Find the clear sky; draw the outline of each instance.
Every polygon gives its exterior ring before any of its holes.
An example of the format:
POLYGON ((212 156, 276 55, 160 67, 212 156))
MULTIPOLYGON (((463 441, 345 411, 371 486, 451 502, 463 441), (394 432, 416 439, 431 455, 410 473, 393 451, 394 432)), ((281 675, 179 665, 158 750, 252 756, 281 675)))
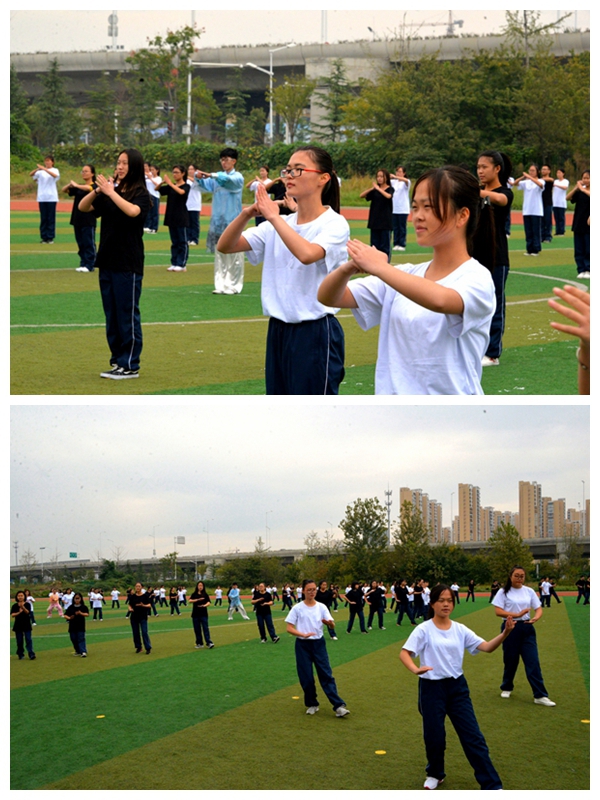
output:
POLYGON ((41 546, 46 557, 67 558, 71 550, 83 558, 114 557, 115 548, 122 548, 121 558, 151 557, 155 535, 158 558, 173 550, 173 536, 186 536, 186 544, 177 548, 185 556, 239 550, 253 550, 258 536, 269 537, 272 548, 298 548, 312 529, 322 534, 331 527, 336 536, 347 505, 357 499, 377 496, 383 503, 388 485, 393 492, 392 517, 399 515, 399 487, 419 488, 444 505, 444 524, 449 524, 451 491, 456 514, 458 482, 479 485, 482 505, 518 511, 518 480, 538 481, 546 497, 565 498, 568 507, 579 508, 584 490, 589 497, 589 408, 581 405, 497 405, 492 398, 490 405, 387 405, 344 403, 331 407, 310 403, 232 402, 237 398, 222 398, 219 402, 130 405, 18 405, 11 410, 11 545, 18 540, 20 554, 30 548, 39 560, 41 546))
MULTIPOLYGON (((302 3, 303 10, 281 10, 281 4, 257 4, 260 9, 269 7, 269 11, 239 11, 239 4, 219 3, 221 10, 195 10, 196 26, 205 29, 198 42, 201 47, 218 47, 226 45, 244 45, 321 42, 322 25, 321 4, 302 3)), ((108 17, 112 12, 111 5, 100 11, 60 10, 31 10, 31 4, 22 4, 26 10, 19 10, 19 1, 11 4, 11 53, 54 52, 102 50, 110 43, 107 33, 108 17)), ((387 0, 376 5, 387 10, 371 11, 354 10, 350 3, 339 4, 327 13, 327 41, 331 43, 350 40, 394 37, 404 25, 407 35, 435 36, 444 35, 448 22, 448 11, 440 11, 438 5, 428 2, 418 4, 420 10, 403 10, 396 4, 387 0)), ((145 3, 144 10, 117 11, 119 34, 118 42, 127 51, 145 46, 148 38, 191 23, 192 10, 172 11, 152 10, 153 5, 159 8, 161 4, 145 3)), ((478 4, 462 4, 462 10, 453 11, 453 20, 463 20, 463 27, 454 29, 459 33, 499 33, 505 21, 503 6, 490 4, 486 11, 472 10, 482 7, 478 4)), ((576 11, 565 25, 589 28, 589 11, 576 11)), ((567 12, 553 10, 549 4, 537 3, 544 22, 551 22, 567 12)), ((102 8, 104 4, 96 3, 94 8, 102 8)), ((79 4, 64 4, 68 8, 79 4)))

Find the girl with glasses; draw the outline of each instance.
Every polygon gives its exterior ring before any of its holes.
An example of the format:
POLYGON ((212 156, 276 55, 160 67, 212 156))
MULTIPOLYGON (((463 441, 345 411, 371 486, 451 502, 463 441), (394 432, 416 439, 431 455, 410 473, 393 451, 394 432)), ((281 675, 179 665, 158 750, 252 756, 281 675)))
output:
POLYGON ((263 263, 261 294, 264 314, 270 317, 267 341, 266 368, 266 394, 337 394, 344 375, 344 332, 334 315, 335 311, 317 301, 317 291, 324 278, 346 260, 346 246, 349 236, 349 225, 339 213, 339 184, 329 154, 319 147, 307 146, 298 149, 292 156, 287 168, 281 172, 288 193, 297 202, 297 211, 289 216, 280 216, 278 205, 270 199, 264 185, 256 188, 256 202, 241 213, 222 234, 218 244, 219 250, 228 253, 247 252, 251 264, 263 263), (250 220, 260 214, 267 220, 253 229, 244 230, 250 220))

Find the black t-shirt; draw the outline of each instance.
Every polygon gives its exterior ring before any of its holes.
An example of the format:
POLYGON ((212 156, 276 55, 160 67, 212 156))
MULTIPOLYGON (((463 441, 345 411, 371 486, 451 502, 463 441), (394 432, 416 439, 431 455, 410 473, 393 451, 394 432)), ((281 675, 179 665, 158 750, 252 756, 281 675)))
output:
MULTIPOLYGON (((27 602, 23 605, 28 609, 29 613, 22 612, 17 616, 12 618, 13 620, 13 631, 32 631, 31 614, 31 605, 27 602)), ((13 603, 11 610, 11 614, 16 613, 20 610, 18 603, 13 603)))
POLYGON ((261 600, 253 605, 257 615, 263 616, 267 616, 271 615, 271 606, 264 604, 272 602, 272 597, 269 592, 261 593, 256 590, 253 593, 253 600, 261 600))
POLYGON ((352 602, 356 603, 355 610, 361 610, 364 604, 364 595, 361 588, 356 589, 352 589, 348 592, 346 594, 347 599, 352 602))
POLYGON ((324 592, 318 589, 315 597, 316 601, 326 605, 328 609, 332 605, 333 597, 333 592, 327 588, 324 592))
MULTIPOLYGON (((74 197, 74 201, 70 219, 70 224, 79 227, 96 227, 96 214, 93 212, 83 212, 79 211, 78 206, 81 199, 89 194, 89 190, 83 190, 69 185, 67 192, 70 196, 74 197)), ((91 185, 92 190, 96 189, 96 184, 94 181, 91 185)))
POLYGON ((72 603, 64 612, 65 617, 72 617, 69 621, 69 631, 85 631, 85 617, 76 614, 76 611, 80 611, 84 614, 89 614, 89 608, 83 604, 76 606, 72 603))
POLYGON ((166 195, 167 199, 166 211, 164 219, 164 225, 171 227, 189 227, 189 217, 186 205, 190 188, 189 184, 185 183, 176 188, 184 190, 184 194, 180 194, 167 184, 163 183, 158 190, 161 195, 166 195))
POLYGON ((571 202, 575 204, 575 209, 573 218, 572 229, 573 233, 582 234, 589 233, 590 229, 588 222, 590 215, 590 196, 583 192, 577 189, 571 197, 571 202))
MULTIPOLYGON (((369 213, 368 223, 367 228, 375 230, 392 230, 393 226, 393 206, 392 197, 386 199, 378 189, 372 189, 364 198, 371 202, 369 213)), ((393 196, 394 191, 393 187, 389 186, 385 188, 385 192, 393 196)))
POLYGON ((140 207, 140 213, 135 217, 128 217, 110 198, 103 194, 99 194, 94 198, 93 207, 98 216, 102 217, 99 248, 95 264, 98 269, 119 272, 132 272, 142 275, 144 263, 143 231, 146 218, 151 202, 150 195, 144 187, 138 187, 134 196, 126 199, 131 203, 140 207))
POLYGON ((553 206, 552 197, 554 182, 553 178, 547 180, 543 178, 544 184, 542 195, 542 202, 544 207, 553 206))
MULTIPOLYGON (((286 187, 282 181, 277 181, 270 188, 268 193, 272 195, 274 201, 279 201, 284 199, 286 194, 286 187)), ((280 206, 280 215, 289 215, 293 213, 287 206, 280 206)))
POLYGON ((472 257, 491 270, 496 266, 509 266, 509 260, 508 243, 506 233, 506 222, 509 215, 514 197, 512 190, 506 187, 500 186, 491 191, 504 195, 507 199, 506 205, 502 206, 498 204, 489 203, 493 211, 494 225, 494 251, 490 239, 475 235, 472 257))
POLYGON ((143 592, 140 596, 134 593, 130 595, 128 602, 132 609, 131 618, 138 621, 147 619, 151 609, 143 607, 143 605, 150 605, 150 597, 147 592, 143 592))
POLYGON ((200 601, 191 603, 192 607, 191 617, 207 617, 208 615, 207 607, 204 606, 205 603, 211 604, 210 598, 206 591, 200 592, 195 591, 190 595, 190 600, 195 600, 199 597, 200 601))
POLYGON ((383 591, 379 586, 367 594, 367 599, 370 604, 372 608, 380 608, 383 604, 383 591))

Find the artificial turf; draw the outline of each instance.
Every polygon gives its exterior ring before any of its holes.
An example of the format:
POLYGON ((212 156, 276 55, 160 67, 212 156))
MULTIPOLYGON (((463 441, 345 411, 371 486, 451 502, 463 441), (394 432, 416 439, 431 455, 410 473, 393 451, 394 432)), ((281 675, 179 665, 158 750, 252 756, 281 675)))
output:
MULTIPOLYGON (((321 711, 314 717, 306 716, 295 672, 292 637, 284 634, 283 613, 275 611, 276 628, 282 637, 278 644, 260 644, 255 620, 227 622, 225 610, 210 610, 213 650, 194 650, 189 610, 179 619, 164 614, 150 622, 153 654, 135 655, 124 614, 108 613, 103 623, 87 622, 89 659, 72 658, 65 622, 40 620, 33 637, 38 657, 35 662, 11 660, 11 740, 13 789, 143 790, 172 789, 247 790, 369 790, 420 789, 425 763, 417 704, 417 679, 402 667, 397 656, 411 626, 396 627, 392 614, 385 615, 386 631, 344 634, 347 610, 334 614, 339 640, 326 643, 339 690, 352 714, 338 720, 322 697, 321 711), (67 747, 63 736, 51 736, 52 730, 69 731, 67 747), (31 730, 49 733, 31 738, 31 730)), ((572 656, 589 648, 589 608, 572 607, 575 598, 566 598, 562 605, 548 609, 536 627, 543 673, 556 709, 535 706, 521 667, 510 701, 499 699, 502 653, 465 656, 464 666, 477 716, 506 789, 530 790, 542 788, 581 790, 589 788, 589 717, 589 695, 585 663, 572 656)), ((449 723, 445 789, 468 790, 478 787, 449 723)), ((474 604, 461 603, 452 614, 488 640, 498 633, 500 623, 483 596, 474 604)))
MULTIPOLYGON (((266 327, 260 300, 261 268, 247 264, 244 291, 235 297, 213 295, 212 257, 205 252, 205 218, 199 247, 191 249, 187 273, 167 273, 170 258, 167 232, 146 237, 146 271, 140 306, 144 331, 144 347, 139 381, 101 381, 98 374, 108 366, 108 352, 103 331, 104 321, 96 274, 76 274, 77 252, 67 214, 58 214, 58 231, 54 245, 39 245, 36 231, 37 214, 13 211, 11 234, 11 394, 137 395, 142 394, 264 394, 264 358, 266 327)), ((548 322, 558 316, 546 305, 553 286, 576 280, 570 235, 551 242, 537 259, 523 257, 523 226, 514 225, 510 240, 511 270, 507 284, 507 321, 501 366, 485 369, 481 383, 486 394, 537 394, 568 395, 577 393, 576 340, 552 330, 548 322)), ((342 310, 338 315, 346 336, 346 379, 341 387, 340 394, 373 394, 378 330, 362 332, 349 312, 342 310)), ((427 260, 432 253, 418 247, 411 232, 405 253, 393 253, 393 264, 427 260)), ((351 221, 351 235, 367 241, 368 233, 364 221, 351 221)))

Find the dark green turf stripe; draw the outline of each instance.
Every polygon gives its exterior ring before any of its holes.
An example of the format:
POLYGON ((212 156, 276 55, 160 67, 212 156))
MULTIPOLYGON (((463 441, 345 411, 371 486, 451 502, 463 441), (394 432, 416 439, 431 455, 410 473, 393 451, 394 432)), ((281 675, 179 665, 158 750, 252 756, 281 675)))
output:
POLYGON ((577 367, 575 358, 576 346, 574 341, 561 341, 536 345, 512 347, 503 350, 499 366, 483 368, 482 385, 485 394, 546 395, 573 395, 578 393, 577 380, 577 367))
POLYGON ((590 605, 582 606, 583 600, 577 605, 575 597, 564 597, 562 599, 569 617, 571 627, 575 641, 575 650, 580 663, 582 672, 588 691, 590 690, 590 605))

